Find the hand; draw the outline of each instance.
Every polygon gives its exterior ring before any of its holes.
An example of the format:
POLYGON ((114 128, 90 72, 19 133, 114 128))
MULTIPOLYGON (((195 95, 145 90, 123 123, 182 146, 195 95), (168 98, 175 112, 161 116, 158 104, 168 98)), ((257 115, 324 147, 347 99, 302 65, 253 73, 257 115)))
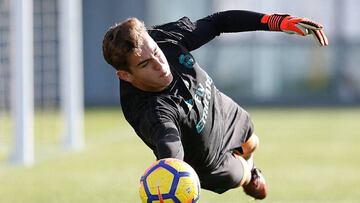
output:
POLYGON ((271 15, 264 15, 261 20, 262 23, 264 23, 268 24, 270 31, 281 31, 285 32, 289 34, 297 34, 302 36, 306 36, 307 35, 312 34, 313 36, 318 42, 321 46, 327 46, 328 44, 328 40, 323 30, 323 26, 320 24, 312 21, 306 18, 303 18, 291 16, 287 14, 273 14, 271 15))
POLYGON ((297 17, 287 16, 282 21, 280 25, 280 29, 284 32, 291 34, 296 34, 304 36, 311 34, 312 34, 317 41, 318 41, 321 46, 325 46, 328 45, 328 40, 323 30, 323 26, 306 18, 301 18, 297 17))

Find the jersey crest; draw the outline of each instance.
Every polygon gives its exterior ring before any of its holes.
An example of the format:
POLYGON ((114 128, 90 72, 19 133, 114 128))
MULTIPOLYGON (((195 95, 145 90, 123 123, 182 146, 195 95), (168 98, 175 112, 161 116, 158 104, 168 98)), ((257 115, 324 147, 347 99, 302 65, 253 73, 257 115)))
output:
POLYGON ((179 57, 179 63, 183 65, 188 68, 193 68, 194 63, 195 65, 195 61, 194 58, 190 55, 192 54, 187 53, 185 54, 181 54, 179 57))

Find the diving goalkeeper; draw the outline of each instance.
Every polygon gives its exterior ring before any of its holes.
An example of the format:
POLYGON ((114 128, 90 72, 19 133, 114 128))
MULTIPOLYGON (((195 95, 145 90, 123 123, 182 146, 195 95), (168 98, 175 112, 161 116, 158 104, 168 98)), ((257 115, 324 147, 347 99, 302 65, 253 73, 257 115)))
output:
POLYGON ((188 17, 184 17, 174 22, 150 27, 146 30, 144 23, 136 18, 129 18, 109 28, 104 37, 103 44, 103 54, 106 61, 116 69, 116 74, 120 80, 120 98, 124 116, 140 138, 154 153, 157 159, 166 158, 175 158, 186 161, 195 169, 199 176, 202 188, 218 193, 222 193, 230 189, 242 186, 245 193, 257 199, 264 199, 267 194, 267 188, 264 177, 253 161, 253 155, 259 143, 259 138, 254 132, 254 128, 249 114, 238 104, 217 89, 212 79, 199 65, 191 52, 223 33, 253 31, 278 31, 303 36, 312 35, 317 43, 322 46, 329 45, 321 25, 306 18, 295 17, 287 14, 265 14, 249 11, 233 10, 215 13, 206 17, 193 22, 188 17))

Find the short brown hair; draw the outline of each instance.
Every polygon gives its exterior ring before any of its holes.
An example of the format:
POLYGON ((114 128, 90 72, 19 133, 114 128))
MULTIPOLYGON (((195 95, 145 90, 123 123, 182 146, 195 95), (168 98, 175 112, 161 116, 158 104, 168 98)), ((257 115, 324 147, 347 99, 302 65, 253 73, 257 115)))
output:
POLYGON ((128 58, 128 54, 133 53, 138 53, 143 42, 142 34, 147 31, 146 30, 144 23, 136 18, 132 17, 125 20, 109 28, 104 37, 102 49, 103 49, 103 55, 106 61, 111 65, 117 70, 124 70, 130 72, 129 66, 127 58, 128 58))

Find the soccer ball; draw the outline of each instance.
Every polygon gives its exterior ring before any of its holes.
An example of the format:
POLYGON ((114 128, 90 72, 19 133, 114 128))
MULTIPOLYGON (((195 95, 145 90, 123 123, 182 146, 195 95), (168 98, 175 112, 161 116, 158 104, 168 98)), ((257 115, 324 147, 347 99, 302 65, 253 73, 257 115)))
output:
POLYGON ((200 193, 200 184, 199 179, 196 173, 192 167, 183 161, 177 159, 171 158, 165 158, 157 161, 150 165, 145 171, 143 175, 140 180, 140 184, 139 189, 140 197, 143 203, 194 203, 198 201, 200 193))

